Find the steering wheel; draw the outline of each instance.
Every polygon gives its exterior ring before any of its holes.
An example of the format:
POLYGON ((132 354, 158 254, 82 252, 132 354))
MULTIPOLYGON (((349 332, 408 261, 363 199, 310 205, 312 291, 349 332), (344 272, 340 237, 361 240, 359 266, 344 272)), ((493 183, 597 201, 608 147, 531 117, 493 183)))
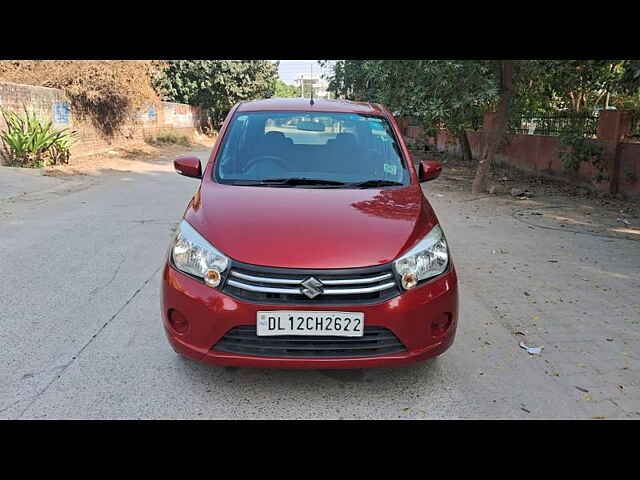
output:
POLYGON ((287 165, 286 161, 280 157, 272 155, 260 155, 250 159, 245 166, 245 171, 247 171, 254 167, 254 165, 260 161, 266 160, 276 164, 283 170, 288 170, 290 165, 287 165))

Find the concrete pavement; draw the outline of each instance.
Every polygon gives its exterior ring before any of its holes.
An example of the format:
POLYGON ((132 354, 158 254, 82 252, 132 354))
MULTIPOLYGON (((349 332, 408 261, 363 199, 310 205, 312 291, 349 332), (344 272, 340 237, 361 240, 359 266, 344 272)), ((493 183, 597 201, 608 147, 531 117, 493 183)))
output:
MULTIPOLYGON (((159 273, 174 228, 198 182, 175 174, 169 161, 155 161, 136 171, 105 171, 64 194, 32 193, 31 199, 0 201, 0 270, 2 281, 0 292, 0 418, 568 418, 640 418, 640 305, 636 294, 640 291, 640 245, 637 241, 580 234, 536 227, 517 219, 512 203, 491 197, 478 198, 446 187, 446 181, 428 183, 425 188, 447 233, 460 275, 461 315, 457 339, 452 348, 436 360, 406 368, 359 371, 301 371, 225 368, 198 364, 175 355, 164 338, 159 311, 159 273), (518 342, 545 346, 541 355, 531 356, 518 346, 518 342)), ((193 152, 205 161, 207 150, 193 152)))

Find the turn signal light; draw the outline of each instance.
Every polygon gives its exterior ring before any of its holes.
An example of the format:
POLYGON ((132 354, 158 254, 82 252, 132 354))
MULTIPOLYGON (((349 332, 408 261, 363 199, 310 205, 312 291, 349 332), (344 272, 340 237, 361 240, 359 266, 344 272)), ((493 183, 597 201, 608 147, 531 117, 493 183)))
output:
POLYGON ((417 278, 415 274, 410 272, 407 272, 402 275, 401 279, 402 285, 405 290, 407 290, 416 286, 417 284, 417 278))
POLYGON ((220 283, 221 279, 221 275, 219 271, 214 269, 210 269, 205 272, 204 276, 204 280, 207 285, 211 287, 217 287, 220 283))

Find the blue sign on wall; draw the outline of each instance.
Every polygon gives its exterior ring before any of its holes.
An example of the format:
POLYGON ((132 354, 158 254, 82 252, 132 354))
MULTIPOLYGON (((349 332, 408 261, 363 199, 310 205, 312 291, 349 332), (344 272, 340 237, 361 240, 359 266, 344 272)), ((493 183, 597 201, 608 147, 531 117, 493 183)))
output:
POLYGON ((148 109, 147 114, 147 118, 150 120, 155 120, 157 116, 156 110, 154 106, 152 106, 148 109))
POLYGON ((57 102, 53 104, 54 123, 59 124, 69 124, 70 120, 70 104, 65 102, 57 102))

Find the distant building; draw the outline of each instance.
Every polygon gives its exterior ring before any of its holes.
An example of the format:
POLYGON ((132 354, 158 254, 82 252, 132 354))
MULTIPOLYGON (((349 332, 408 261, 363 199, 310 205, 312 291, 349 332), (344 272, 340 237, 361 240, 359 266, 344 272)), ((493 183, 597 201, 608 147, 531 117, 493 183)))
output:
POLYGON ((319 76, 308 73, 298 73, 295 79, 295 84, 297 87, 301 97, 310 98, 313 89, 313 98, 331 99, 330 94, 327 90, 328 86, 328 82, 319 76))

